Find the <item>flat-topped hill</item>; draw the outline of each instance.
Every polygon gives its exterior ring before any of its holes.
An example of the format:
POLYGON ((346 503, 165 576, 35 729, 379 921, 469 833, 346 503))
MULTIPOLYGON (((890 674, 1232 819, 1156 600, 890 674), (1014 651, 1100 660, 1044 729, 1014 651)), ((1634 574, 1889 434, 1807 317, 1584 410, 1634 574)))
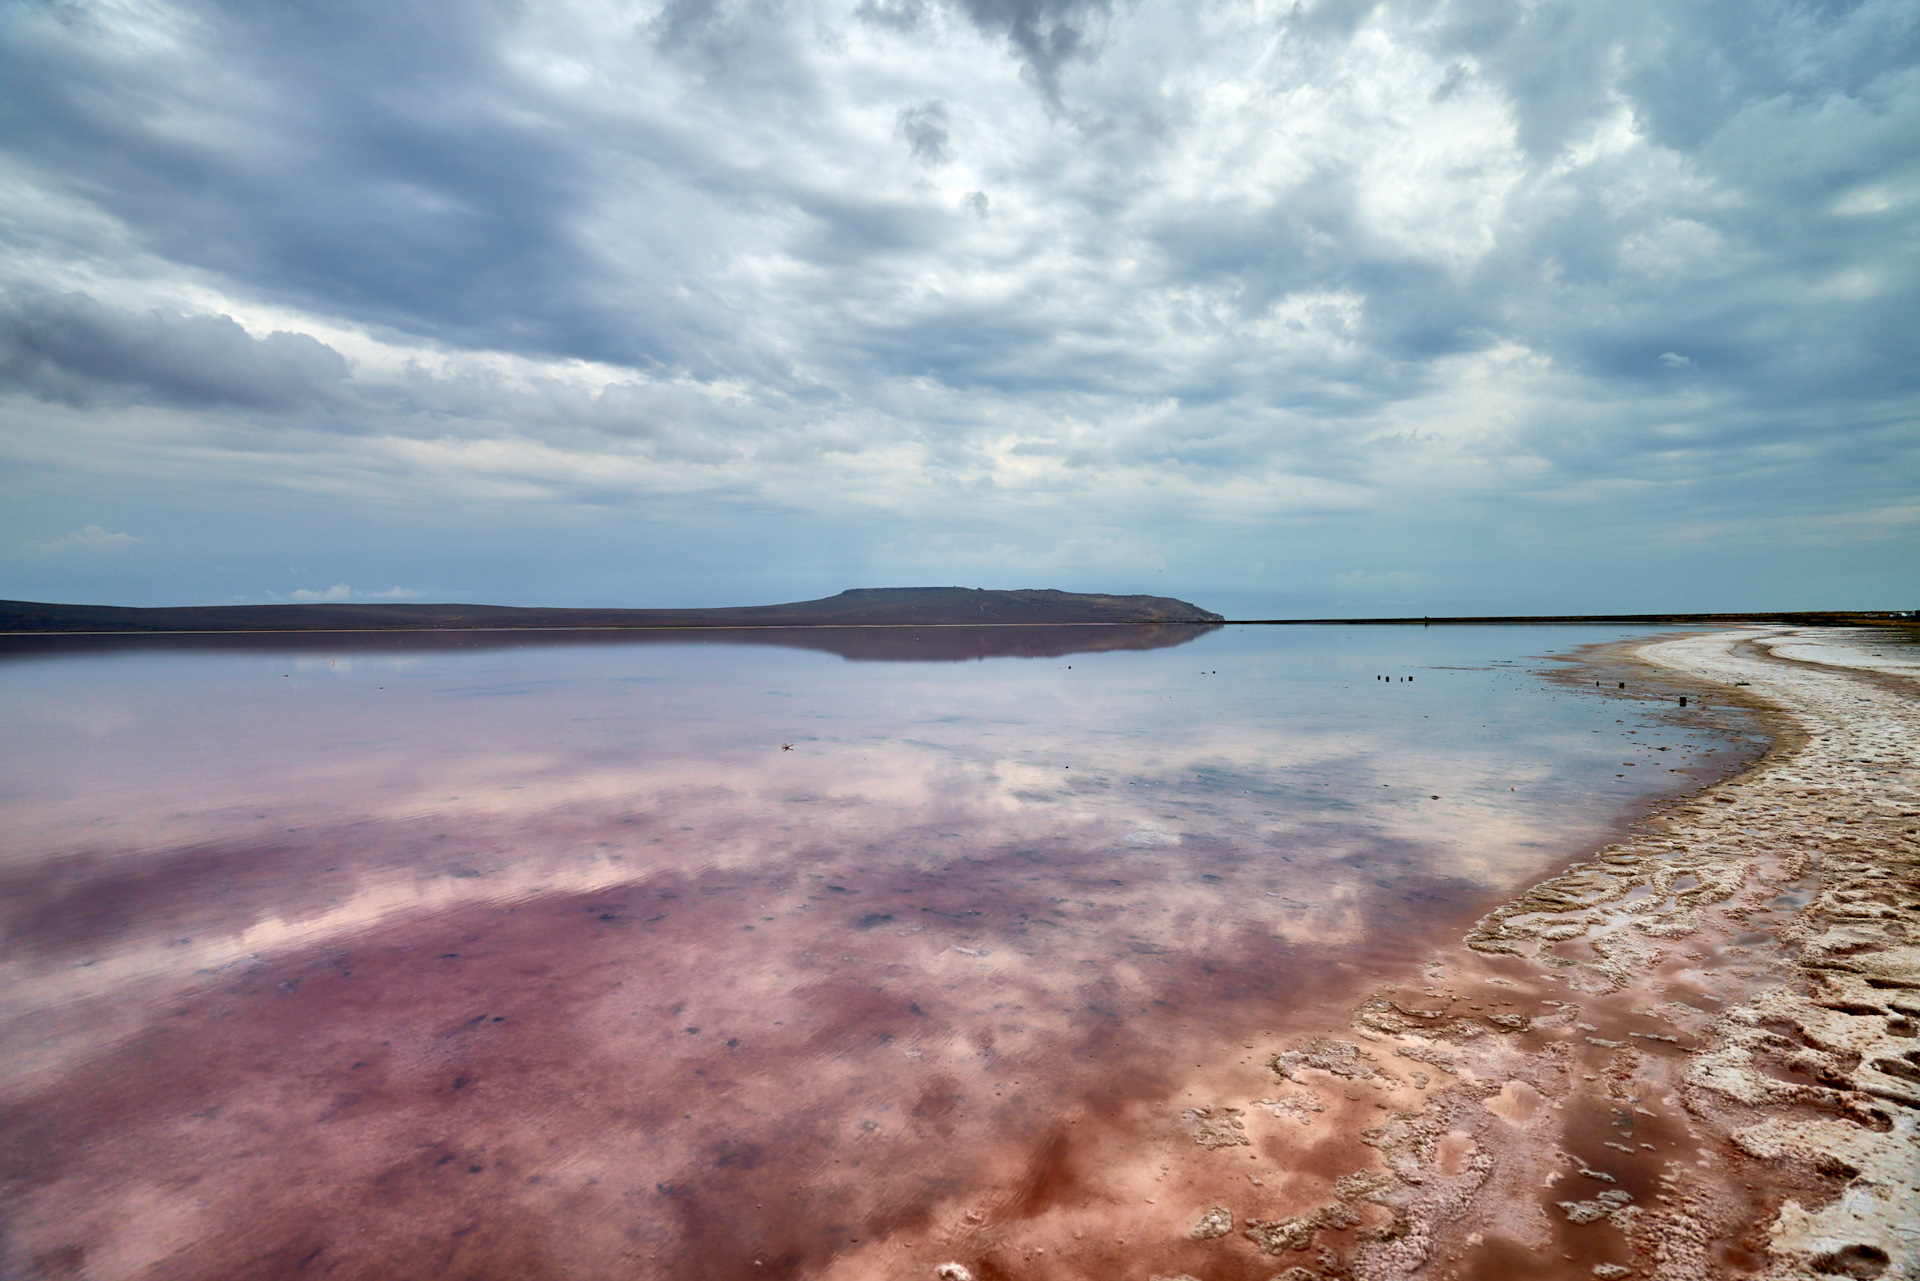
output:
POLYGON ((698 609, 575 609, 452 604, 368 604, 332 603, 144 608, 0 601, 0 633, 130 633, 510 629, 642 629, 736 627, 900 626, 1187 623, 1220 623, 1223 617, 1182 601, 1157 596, 1073 593, 1047 589, 995 591, 954 587, 853 589, 825 599, 772 605, 698 609))

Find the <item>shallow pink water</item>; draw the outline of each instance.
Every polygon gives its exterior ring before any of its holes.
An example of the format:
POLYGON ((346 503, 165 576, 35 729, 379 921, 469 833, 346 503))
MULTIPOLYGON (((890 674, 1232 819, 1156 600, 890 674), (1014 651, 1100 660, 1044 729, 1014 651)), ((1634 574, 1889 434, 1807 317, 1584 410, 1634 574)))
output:
POLYGON ((1587 694, 1541 680, 1526 656, 1614 635, 1594 629, 1228 629, 1176 647, 946 662, 859 662, 792 648, 705 644, 74 651, 0 661, 0 692, 15 730, 0 755, 9 824, 0 869, 0 1101, 9 1275, 808 1276, 907 1258, 956 1214, 1103 1213, 1120 1165, 1148 1151, 1226 1046, 1347 995, 1610 831, 1648 797, 1737 756, 1716 713, 1587 694))

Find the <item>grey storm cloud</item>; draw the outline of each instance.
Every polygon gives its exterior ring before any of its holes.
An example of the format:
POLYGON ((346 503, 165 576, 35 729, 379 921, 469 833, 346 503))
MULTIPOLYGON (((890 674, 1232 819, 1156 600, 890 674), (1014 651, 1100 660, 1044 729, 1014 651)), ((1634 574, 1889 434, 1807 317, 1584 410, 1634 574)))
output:
MULTIPOLYGON (((1089 58, 1094 53, 1095 33, 1110 15, 1111 7, 1105 0, 953 0, 953 7, 982 32, 1003 40, 1019 59, 1027 76, 1049 99, 1057 102, 1061 67, 1071 60, 1089 58)), ((902 32, 923 31, 936 7, 934 0, 861 0, 853 14, 863 21, 902 32)), ((705 6, 712 0, 688 0, 705 6)))
POLYGON ((181 16, 205 42, 129 64, 78 7, 31 24, 8 52, 9 151, 89 192, 90 202, 136 229, 145 246, 174 262, 253 282, 263 293, 372 323, 395 323, 453 341, 616 353, 625 360, 647 359, 647 338, 582 289, 595 265, 566 229, 583 158, 489 86, 499 61, 500 19, 483 7, 454 19, 431 6, 350 4, 187 8, 181 16), (204 86, 224 79, 234 97, 210 97, 204 86), (181 114, 200 117, 201 128, 177 128, 181 114))
MULTIPOLYGON (((1920 312, 1920 10, 1906 0, 1841 3, 1516 0, 1129 0, 654 0, 626 6, 474 0, 148 0, 140 4, 17 5, 0 32, 0 438, 38 486, 12 506, 46 513, 20 539, 132 525, 75 497, 110 482, 98 440, 153 439, 184 488, 190 456, 210 493, 307 492, 379 505, 438 495, 542 527, 627 505, 717 547, 716 523, 817 530, 819 548, 897 546, 896 575, 1046 566, 1186 566, 1207 586, 1218 548, 1260 544, 1263 565, 1324 545, 1296 569, 1330 583, 1484 582, 1477 571, 1398 573, 1390 545, 1406 511, 1541 522, 1593 543, 1619 518, 1704 548, 1769 504, 1806 547, 1911 547, 1920 513, 1920 361, 1910 317, 1920 312), (172 443, 122 430, 145 403, 168 408, 172 443), (1102 502, 1154 516, 1115 524, 1102 502)), ((407 564, 374 564, 324 580, 435 582, 407 564)), ((1497 539, 1428 537, 1466 565, 1497 539)), ((143 524, 143 557, 166 545, 143 524)))
POLYGON ((1031 76, 1050 97, 1058 97, 1060 70, 1070 59, 1091 57, 1094 29, 1110 14, 1106 0, 959 0, 967 14, 980 29, 1004 34, 1011 45, 1017 50, 1031 76))
POLYGON ((341 354, 306 334, 278 331, 256 339, 228 316, 185 316, 163 308, 139 314, 101 305, 82 294, 0 299, 0 387, 12 385, 44 397, 82 404, 102 394, 132 394, 179 406, 235 405, 260 408, 293 408, 329 398, 344 389, 350 370, 341 354))
POLYGON ((898 115, 898 130, 916 161, 929 166, 938 167, 954 159, 950 147, 951 138, 948 128, 948 114, 944 103, 936 100, 903 110, 898 115))

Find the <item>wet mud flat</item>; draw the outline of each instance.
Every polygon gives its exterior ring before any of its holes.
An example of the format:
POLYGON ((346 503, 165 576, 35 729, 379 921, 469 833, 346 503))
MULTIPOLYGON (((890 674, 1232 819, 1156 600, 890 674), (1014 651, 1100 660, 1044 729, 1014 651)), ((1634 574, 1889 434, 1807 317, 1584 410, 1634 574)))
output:
MULTIPOLYGON (((1688 1071, 1716 1016, 1762 991, 1780 965, 1756 936, 1795 915, 1803 871, 1713 950, 1670 939, 1656 959, 1569 931, 1587 871, 1531 891, 1554 898, 1551 926, 1505 907, 1514 875, 1554 833, 1500 800, 1519 767, 1461 773, 1377 812, 1349 801, 1309 803, 1318 764, 1266 781, 1217 746, 1159 761, 1179 721, 1136 743, 1087 734, 1018 759, 959 765, 961 740, 884 754, 822 738, 697 754, 622 773, 617 752, 567 757, 547 781, 520 762, 480 789, 471 763, 425 778, 414 791, 482 793, 404 805, 315 755, 313 788, 253 810, 253 791, 169 818, 158 849, 122 850, 107 839, 4 871, 6 1077, 0 1091, 5 1276, 1247 1277, 1433 1274, 1587 1275, 1592 1266, 1651 1267, 1607 1234, 1655 1208, 1672 1153, 1704 1142, 1692 1094, 1588 1097, 1630 1061, 1688 1071), (1433 837, 1449 823, 1509 860, 1488 871, 1437 859, 1433 837), (1658 1002, 1608 980, 1662 974, 1658 1002)), ((1658 930, 1710 931, 1748 893, 1706 856, 1597 896, 1658 930)), ((1770 1223, 1757 1203, 1697 1215, 1717 1268, 1770 1257, 1742 1223, 1770 1223)), ((1440 768, 1343 750, 1323 767, 1385 794, 1440 768)), ((1772 1168, 1757 1184, 1821 1213, 1840 1168, 1791 1176, 1772 1168)), ((1601 864, 1646 838, 1585 839, 1601 864)), ((1632 751, 1637 770, 1668 768, 1650 739, 1632 751)), ((70 809, 48 802, 44 830, 71 828, 70 809)), ((1759 1049, 1760 1076, 1800 1084, 1759 1049)), ((1250 760, 1287 747, 1265 738, 1241 749, 1250 760)))

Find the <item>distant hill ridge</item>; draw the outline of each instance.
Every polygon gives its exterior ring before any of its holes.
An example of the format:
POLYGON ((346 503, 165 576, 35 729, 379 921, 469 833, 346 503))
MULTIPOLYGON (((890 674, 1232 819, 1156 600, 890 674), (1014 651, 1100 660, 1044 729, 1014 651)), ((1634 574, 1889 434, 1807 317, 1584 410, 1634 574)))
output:
POLYGON ((270 632, 396 630, 754 627, 1221 623, 1224 618, 1181 600, 1154 596, 1075 593, 1049 589, 1001 591, 952 587, 851 589, 825 599, 771 605, 698 609, 582 609, 450 604, 384 604, 328 603, 144 608, 0 601, 0 633, 83 633, 270 632))

